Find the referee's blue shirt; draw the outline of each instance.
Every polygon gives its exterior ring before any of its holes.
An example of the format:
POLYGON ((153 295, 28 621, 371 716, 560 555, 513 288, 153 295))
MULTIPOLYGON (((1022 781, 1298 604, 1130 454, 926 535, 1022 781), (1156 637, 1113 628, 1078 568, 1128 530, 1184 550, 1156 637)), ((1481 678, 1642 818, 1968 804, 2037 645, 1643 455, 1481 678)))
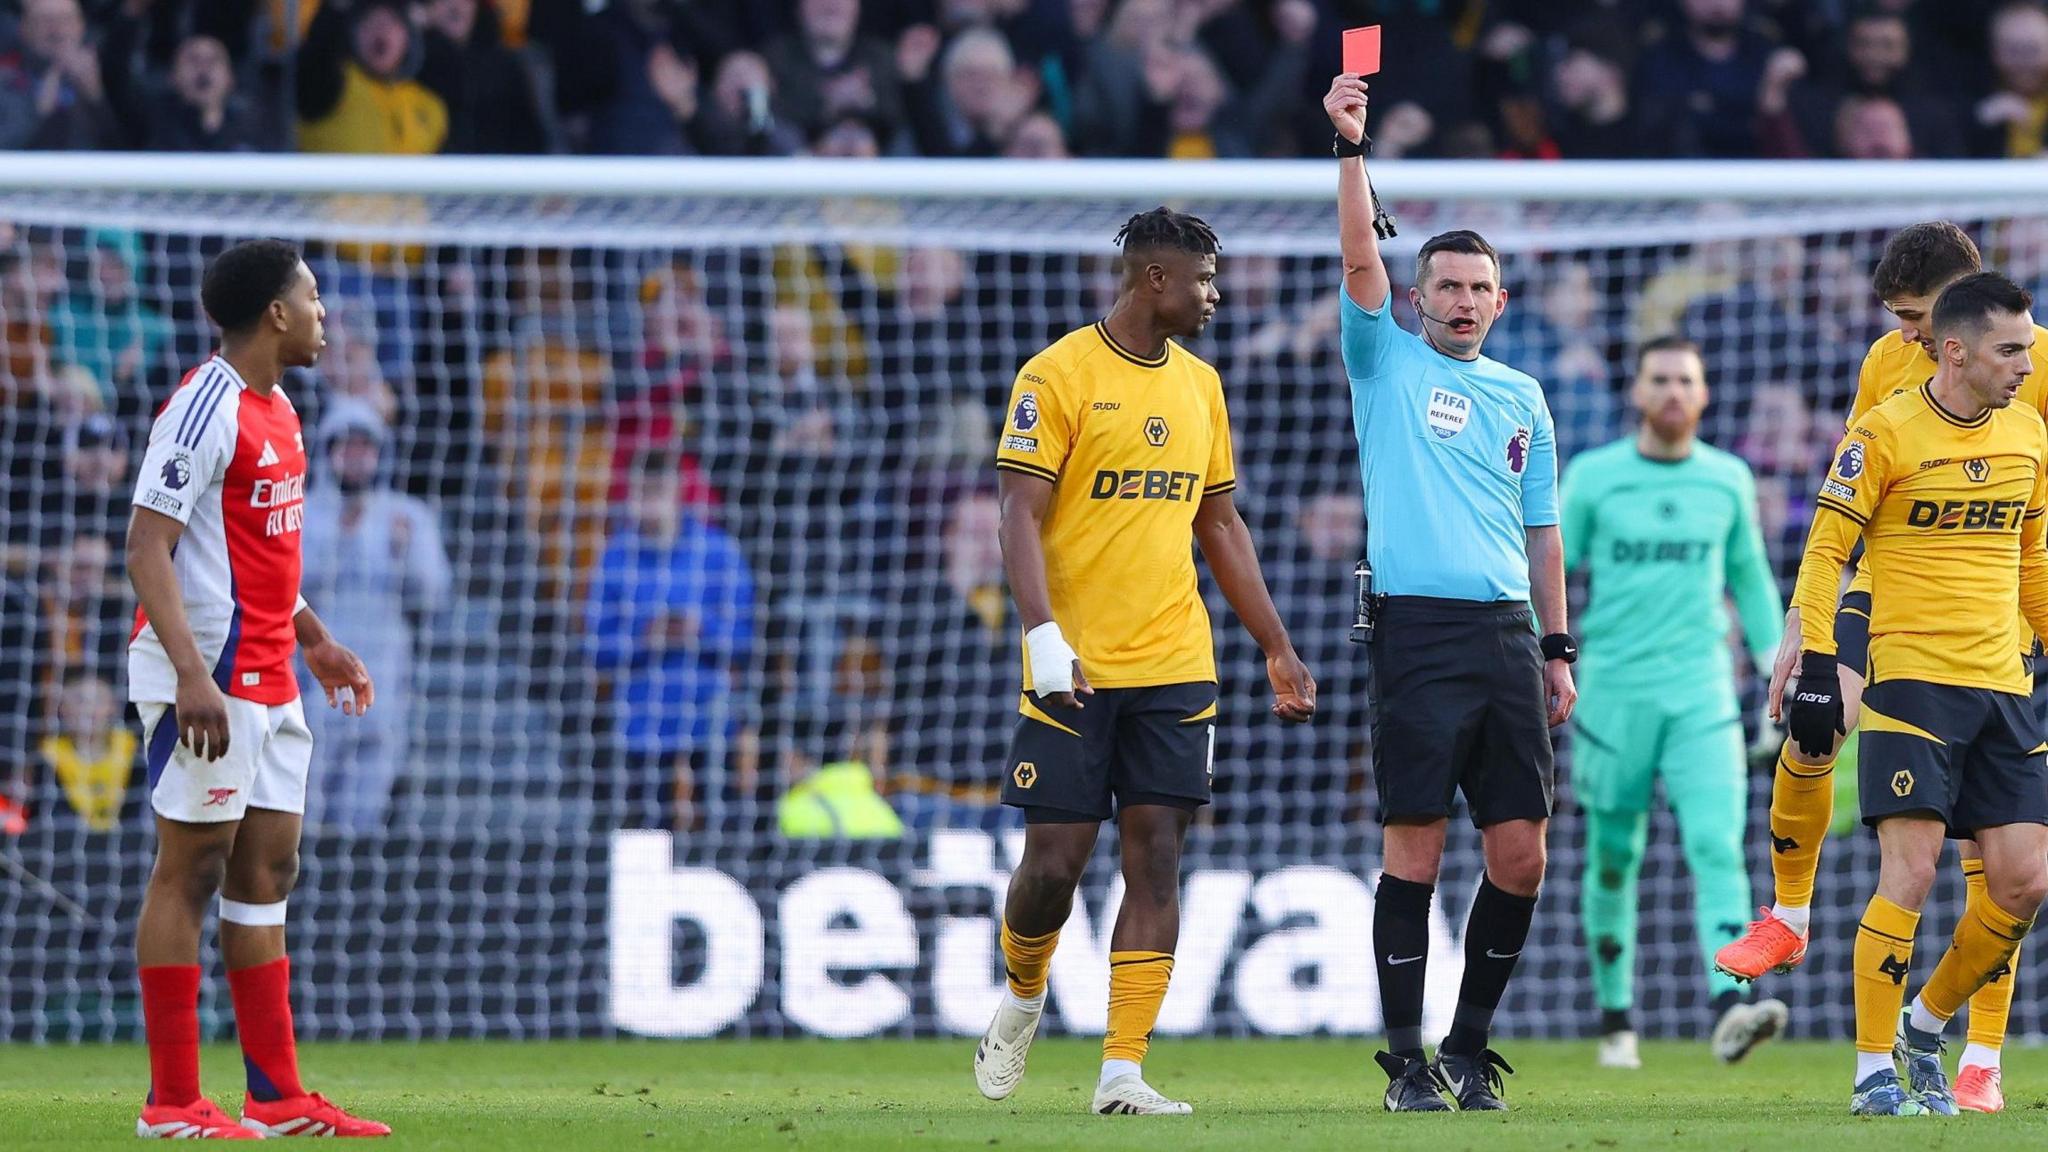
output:
POLYGON ((1479 601, 1527 601, 1530 593, 1525 529, 1559 523, 1554 423, 1536 379, 1483 356, 1469 362, 1443 355, 1393 320, 1390 294, 1377 311, 1366 311, 1341 288, 1341 348, 1351 388, 1369 533, 1368 553, 1376 590, 1391 595, 1424 596, 1479 601))

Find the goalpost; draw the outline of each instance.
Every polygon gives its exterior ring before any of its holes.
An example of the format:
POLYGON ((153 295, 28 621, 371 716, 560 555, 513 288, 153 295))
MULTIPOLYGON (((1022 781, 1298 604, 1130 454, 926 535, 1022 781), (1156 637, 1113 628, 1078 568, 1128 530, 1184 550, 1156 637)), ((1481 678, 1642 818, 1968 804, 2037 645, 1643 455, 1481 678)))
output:
MULTIPOLYGON (((1128 214, 1163 202, 1205 215, 1222 236, 1219 320, 1191 349, 1219 365, 1232 406, 1244 508, 1281 611, 1322 688, 1323 715, 1299 731, 1269 721, 1257 654, 1212 590, 1223 692, 1214 803, 1190 842, 1182 948, 1161 1030, 1233 1034, 1368 1033, 1379 1029, 1369 935, 1373 859, 1365 668, 1346 636, 1359 518, 1356 457, 1336 340, 1335 172, 1329 163, 707 161, 16 154, 0 167, 0 408, 8 623, 0 664, 5 749, 25 759, 30 825, 0 842, 0 1038, 52 1040, 139 1035, 130 941, 151 848, 137 768, 117 818, 80 770, 52 771, 40 743, 117 761, 128 588, 117 569, 126 496, 151 411, 212 345, 197 302, 204 261, 233 239, 272 234, 304 243, 330 313, 322 365, 285 383, 305 421, 314 516, 349 526, 308 536, 307 597, 380 678, 378 717, 322 724, 292 945, 308 1036, 955 1034, 980 1030, 999 986, 993 916, 1018 845, 1016 823, 990 800, 1014 716, 1017 636, 1002 595, 989 462, 1011 376, 1032 351, 1099 315, 1114 294, 1112 236, 1128 214), (903 833, 878 837, 827 801, 819 840, 784 798, 822 762, 864 762, 903 833), (655 566, 634 539, 674 531, 692 542, 655 566)), ((2048 202, 2039 167, 2022 163, 1397 163, 1373 169, 1402 233, 1387 246, 1398 290, 1418 242, 1445 227, 1476 227, 1502 250, 1511 302, 1486 351, 1544 380, 1566 455, 1622 434, 1632 348, 1670 330, 1701 342, 1716 393, 1703 433, 1756 468, 1770 552, 1785 588, 1864 348, 1886 325, 1867 278, 1888 231, 1921 218, 1958 219, 1998 267, 2039 291, 2048 281, 2048 202)), ((1583 855, 1566 756, 1546 896, 1499 1028, 1510 1035, 1577 1035, 1595 1017, 1575 918, 1583 855)), ((1642 879, 1640 1025, 1650 1035, 1697 1035, 1709 1024, 1675 829, 1659 815, 1642 879)), ((1853 1026, 1846 958, 1876 849, 1858 830, 1827 849, 1808 970, 1771 987, 1793 1004, 1795 1034, 1845 1036, 1853 1026)), ((1119 887, 1105 846, 1053 970, 1053 1022, 1071 1031, 1101 1029, 1105 938, 1119 887)), ((1478 873, 1476 837, 1454 822, 1430 980, 1432 1015, 1445 1016, 1457 982, 1454 940, 1478 873)), ((1763 903, 1766 773, 1753 776, 1751 868, 1763 903)), ((1935 940, 1961 903, 1947 881, 1922 929, 1935 940)), ((2015 1004, 2015 1034, 2044 1027, 2031 992, 2015 1004)), ((2048 976, 2029 951, 2022 988, 2048 976)))

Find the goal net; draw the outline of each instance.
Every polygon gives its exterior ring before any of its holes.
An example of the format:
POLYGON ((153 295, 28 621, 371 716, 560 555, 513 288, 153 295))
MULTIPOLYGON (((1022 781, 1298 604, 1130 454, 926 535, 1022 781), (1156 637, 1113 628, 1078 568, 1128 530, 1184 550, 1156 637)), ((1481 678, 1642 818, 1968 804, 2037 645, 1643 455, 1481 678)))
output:
MULTIPOLYGON (((355 721, 308 699, 318 741, 292 939, 300 1026, 311 1037, 961 1034, 981 1028, 1001 987, 994 920, 1022 831, 994 799, 1016 710, 1018 628, 1003 590, 991 454, 1013 372, 1036 349, 1103 314, 1117 290, 1111 238, 1128 214, 1164 201, 1205 215, 1222 235, 1221 313, 1191 349, 1221 368, 1233 418, 1243 508, 1279 608, 1321 686, 1322 714, 1301 729, 1271 719, 1260 657, 1210 585, 1222 687, 1214 789, 1190 842, 1178 963, 1162 1032, 1371 1034, 1380 1028, 1369 930, 1376 855, 1365 662, 1346 637, 1361 527, 1357 463, 1337 342, 1339 268, 1327 169, 1272 168, 1273 195, 1249 181, 1205 192, 1198 170, 1147 166, 1094 196, 1035 196, 1015 166, 981 186, 897 195, 791 162, 814 191, 557 187, 485 190, 354 183, 338 194, 314 166, 275 186, 223 190, 213 166, 187 190, 47 182, 0 190, 0 485, 6 489, 0 755, 25 821, 0 837, 0 1038, 51 1040, 139 1036, 131 937, 154 846, 122 655, 134 604, 120 566, 128 494, 152 412, 213 345, 197 302, 204 263, 231 240, 272 234, 303 243, 329 313, 321 364, 286 379, 309 449, 305 596, 378 677, 375 711, 355 721)), ((1886 325, 1867 278, 1889 229, 1939 215, 1964 222, 1994 265, 2039 290, 2048 274, 2048 216, 1959 182, 1953 196, 1884 196, 1794 167, 1811 185, 1716 196, 1713 169, 1623 169, 1597 189, 1543 189, 1541 170, 1481 165, 1380 173, 1402 233, 1389 247, 1399 311, 1416 243, 1442 227, 1477 227, 1502 249, 1512 303, 1486 350, 1544 381, 1566 458, 1630 427, 1622 388, 1638 343, 1677 330, 1701 342, 1715 393, 1704 435, 1753 465, 1770 552, 1785 589, 1863 349, 1886 325)), ((1498 1025, 1510 1035, 1581 1035, 1596 1019, 1577 912, 1584 854, 1565 743, 1550 870, 1535 930, 1498 1025)), ((1651 1035, 1696 1036, 1711 1023, 1675 826, 1659 813, 1642 876, 1638 1025, 1651 1035)), ((1875 842, 1858 828, 1828 845, 1809 965, 1770 989, 1792 1002, 1795 1034, 1851 1032, 1849 958, 1856 914, 1875 882, 1875 842)), ((1054 1027, 1099 1032, 1118 880, 1106 835, 1053 966, 1054 1027)), ((1431 1029, 1447 1025, 1464 914, 1480 870, 1476 835, 1454 820, 1430 970, 1431 1029)), ((1950 870, 1924 923, 1921 956, 1938 956, 1963 890, 1950 870)), ((1749 863, 1764 903, 1767 774, 1753 774, 1749 863)), ((2014 1031, 2041 1031, 2038 997, 2018 999, 2014 1031)), ((2048 976, 2031 949, 2022 988, 2048 976)))

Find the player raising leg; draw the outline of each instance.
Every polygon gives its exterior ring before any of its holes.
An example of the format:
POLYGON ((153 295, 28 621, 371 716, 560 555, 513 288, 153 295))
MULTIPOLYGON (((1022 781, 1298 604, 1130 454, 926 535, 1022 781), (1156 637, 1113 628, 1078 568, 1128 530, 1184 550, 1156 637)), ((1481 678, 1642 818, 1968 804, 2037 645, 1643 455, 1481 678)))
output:
POLYGON ((152 1081, 136 1130, 144 1137, 252 1138, 267 1135, 388 1136, 389 1127, 350 1115, 299 1083, 284 933, 286 900, 294 884, 311 742, 290 661, 296 647, 326 691, 329 704, 356 715, 371 707, 374 687, 360 660, 334 640, 299 596, 305 457, 298 416, 279 384, 285 368, 312 366, 323 346, 322 308, 313 275, 291 245, 258 240, 228 249, 204 273, 201 303, 222 332, 221 352, 189 375, 155 420, 139 475, 127 545, 128 569, 141 604, 130 652, 130 694, 144 722, 148 782, 159 842, 137 929, 137 951, 152 1081), (247 1097, 240 1125, 199 1093, 199 932, 218 896, 220 937, 247 1074, 247 1097))
POLYGON ((1108 1024, 1092 1111, 1105 1115, 1190 1113, 1191 1105, 1165 1097, 1146 1082, 1141 1067, 1171 973, 1178 931, 1180 851, 1193 812, 1208 801, 1217 703, 1212 636, 1188 543, 1196 541, 1229 602, 1266 655, 1277 717, 1305 723, 1315 710, 1315 688, 1271 602, 1251 540, 1230 496, 1235 478, 1227 413, 1218 373, 1173 341, 1197 335, 1215 311, 1215 235, 1200 220, 1162 208, 1133 217, 1119 234, 1125 268, 1121 295, 1104 321, 1069 334, 1031 359, 1018 375, 999 453, 1005 569, 1025 632, 1025 694, 1003 788, 1005 802, 1026 811, 1025 849, 1009 884, 1000 936, 1008 987, 973 1060, 981 1094, 997 1101, 1016 1091, 1045 1005, 1048 966, 1103 819, 1116 818, 1126 892, 1111 936, 1108 1024))
POLYGON ((1878 828, 1880 879, 1859 926, 1854 958, 1857 1028, 1853 1113, 1888 1115, 1957 1111, 1939 1059, 1939 1028, 2004 965, 2031 926, 2048 884, 2048 771, 2040 759, 2044 728, 2028 698, 2032 685, 2019 645, 2026 632, 2048 632, 2048 551, 2043 548, 2044 513, 2048 513, 2048 426, 2037 411, 2012 403, 2032 368, 2028 352, 2036 341, 2026 293, 2003 276, 1980 272, 1944 289, 1931 314, 1939 364, 1931 382, 1880 404, 1851 426, 1819 495, 1784 643, 1801 648, 1799 684, 1788 698, 1774 685, 1772 705, 1804 748, 1827 744, 1844 725, 1833 635, 1839 570, 1861 535, 1865 566, 1886 593, 1872 604, 1860 787, 1864 821, 1878 828), (1945 835, 1974 835, 1982 848, 1987 896, 1966 906, 1950 946, 1908 1017, 1900 1017, 1920 911, 1933 879, 1945 835), (1894 1048, 1905 1054, 1909 1083, 1899 1082, 1894 1048))
MULTIPOLYGON (((1718 968, 1744 981, 1796 966, 1804 957, 1811 899, 1821 846, 1833 811, 1833 767, 1842 736, 1807 750, 1788 738, 1781 751, 1773 785, 1771 832, 1775 903, 1738 939, 1715 957, 1718 968)), ((1849 420, 1851 425, 1883 400, 1918 388, 1936 369, 1929 323, 1935 299, 1949 284, 1980 269, 1981 256, 1970 238, 1951 222, 1933 221, 1911 225, 1892 236, 1873 274, 1873 289, 1899 326, 1874 342, 1863 362, 1849 420)), ((2000 1058, 2015 982, 2006 972, 1971 997, 1968 1039, 1955 1085, 1958 1102, 1966 1109, 1993 1113, 2003 1107, 2000 1058)), ((1846 733, 1857 729, 1864 686, 1871 605, 1869 576, 1859 571, 1841 602, 1835 629, 1846 733)), ((2048 331, 2037 330, 2032 371, 2016 402, 2048 415, 2048 331)), ((1982 859, 1973 841, 1960 842, 1968 903, 1985 899, 1982 859)), ((1773 678, 1777 691, 1791 675, 1797 649, 1781 650, 1773 678)))
POLYGON ((1695 886, 1695 928, 1709 966, 1709 995, 1718 1015, 1712 1047, 1723 1062, 1734 1062, 1783 1029, 1788 1009, 1778 999, 1749 1003, 1739 982, 1711 968, 1714 948, 1740 930, 1752 905, 1743 853, 1747 779, 1741 712, 1733 687, 1725 603, 1732 592, 1758 673, 1770 669, 1782 610, 1757 526, 1754 479, 1742 460, 1697 441, 1696 432, 1709 398, 1703 363, 1694 344, 1667 336, 1641 348, 1630 399, 1642 418, 1638 434, 1577 456, 1562 475, 1566 565, 1590 570, 1593 593, 1584 617, 1583 692, 1575 717, 1574 782, 1586 812, 1587 868, 1580 910, 1601 1019, 1600 1065, 1640 1067, 1632 1021, 1638 878, 1645 848, 1651 799, 1658 779, 1677 819, 1683 851, 1695 886))

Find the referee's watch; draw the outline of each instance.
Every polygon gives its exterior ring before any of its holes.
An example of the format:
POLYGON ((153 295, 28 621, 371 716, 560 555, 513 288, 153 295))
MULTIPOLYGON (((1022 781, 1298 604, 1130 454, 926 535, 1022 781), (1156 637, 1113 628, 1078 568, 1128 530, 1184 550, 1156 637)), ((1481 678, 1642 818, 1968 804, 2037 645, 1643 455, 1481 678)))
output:
POLYGON ((1541 650, 1545 660, 1560 660, 1568 664, 1574 664, 1578 658, 1578 650, 1575 640, 1570 634, 1560 632, 1543 636, 1541 640, 1541 650))
POLYGON ((1332 151, 1333 156, 1340 159, 1366 156, 1370 150, 1371 140, 1369 136, 1364 136, 1356 144, 1339 133, 1335 135, 1332 151))

